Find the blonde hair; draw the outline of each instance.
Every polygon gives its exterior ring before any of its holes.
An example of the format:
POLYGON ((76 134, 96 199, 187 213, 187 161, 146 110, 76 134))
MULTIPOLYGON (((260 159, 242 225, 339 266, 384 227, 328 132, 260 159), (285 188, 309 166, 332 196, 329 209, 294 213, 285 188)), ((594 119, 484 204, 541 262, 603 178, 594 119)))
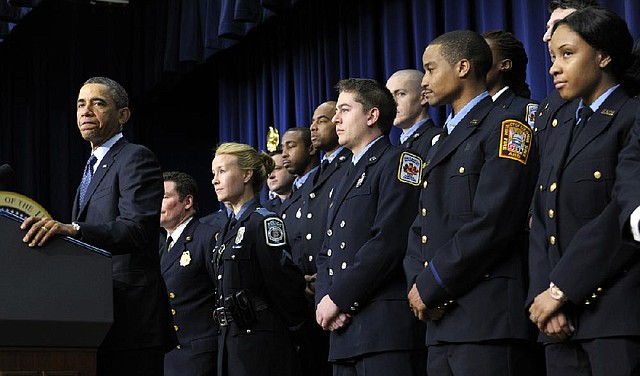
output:
POLYGON ((252 185, 255 194, 259 193, 264 185, 269 174, 271 173, 275 166, 274 160, 267 154, 263 152, 259 152, 254 148, 246 144, 232 142, 228 142, 218 146, 215 152, 215 156, 224 154, 236 156, 239 168, 245 170, 253 170, 252 185))

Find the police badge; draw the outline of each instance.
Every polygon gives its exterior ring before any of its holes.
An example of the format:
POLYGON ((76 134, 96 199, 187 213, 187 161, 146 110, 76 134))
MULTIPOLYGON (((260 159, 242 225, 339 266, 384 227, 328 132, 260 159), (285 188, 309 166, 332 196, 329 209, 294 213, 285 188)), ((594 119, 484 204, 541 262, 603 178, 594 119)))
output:
POLYGON ((181 257, 179 262, 180 266, 185 267, 189 265, 191 261, 190 252, 187 250, 182 253, 181 257))

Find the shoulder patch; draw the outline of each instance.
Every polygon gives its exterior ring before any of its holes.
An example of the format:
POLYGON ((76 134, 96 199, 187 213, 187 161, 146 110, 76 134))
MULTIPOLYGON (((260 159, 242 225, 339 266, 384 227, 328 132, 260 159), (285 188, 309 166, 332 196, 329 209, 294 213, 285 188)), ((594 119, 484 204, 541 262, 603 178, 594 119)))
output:
POLYGON ((400 164, 398 170, 398 180, 404 183, 410 184, 416 186, 420 185, 422 178, 422 161, 420 157, 414 154, 407 152, 402 152, 400 159, 400 164))
POLYGON ((286 244, 286 233, 284 223, 280 218, 276 217, 269 217, 264 220, 265 232, 265 240, 268 246, 282 246, 286 244))
POLYGON ((526 107, 526 114, 525 114, 527 122, 531 129, 532 128, 533 128, 535 122, 536 116, 536 114, 538 110, 539 105, 535 103, 528 103, 526 107))
POLYGON ((519 121, 512 119, 502 121, 500 148, 499 153, 499 157, 515 160, 526 165, 531 147, 532 137, 532 131, 530 127, 519 121))

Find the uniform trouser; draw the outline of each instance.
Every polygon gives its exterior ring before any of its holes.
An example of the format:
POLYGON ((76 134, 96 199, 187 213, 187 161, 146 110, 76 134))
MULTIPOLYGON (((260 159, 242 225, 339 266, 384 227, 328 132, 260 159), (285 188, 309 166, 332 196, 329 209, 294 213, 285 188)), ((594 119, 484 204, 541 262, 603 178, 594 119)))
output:
POLYGON ((542 364, 540 354, 536 352, 534 343, 522 340, 502 340, 498 341, 488 341, 472 343, 452 343, 428 346, 427 374, 431 375, 444 376, 538 376, 544 368, 542 364))
POLYGON ((587 340, 577 340, 558 343, 547 344, 545 348, 547 376, 621 376, 640 375, 640 337, 616 337, 587 340))
POLYGON ((333 363, 333 376, 390 376, 394 375, 411 376, 426 376, 426 349, 423 351, 392 351, 368 354, 346 361, 337 361, 333 363))

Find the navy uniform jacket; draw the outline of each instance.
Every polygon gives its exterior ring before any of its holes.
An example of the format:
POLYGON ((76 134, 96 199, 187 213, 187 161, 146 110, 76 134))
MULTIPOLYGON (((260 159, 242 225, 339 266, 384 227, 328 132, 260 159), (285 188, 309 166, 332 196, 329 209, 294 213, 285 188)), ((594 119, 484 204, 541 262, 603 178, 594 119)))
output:
POLYGON ((529 124, 529 126, 533 128, 538 108, 538 102, 521 96, 517 96, 513 90, 508 87, 494 102, 495 106, 500 107, 512 113, 520 116, 519 120, 529 124))
POLYGON ((426 161, 427 152, 431 149, 432 143, 432 139, 441 132, 442 128, 437 128, 431 119, 426 119, 420 127, 406 140, 401 145, 402 147, 413 150, 418 153, 421 158, 426 161))
MULTIPOLYGON (((568 102, 561 98, 559 93, 557 90, 553 90, 540 104, 538 107, 533 128, 534 132, 534 138, 539 155, 543 155, 546 148, 549 133, 560 124, 559 123, 556 115, 559 109, 570 102, 568 102)), ((574 108, 577 107, 577 101, 574 101, 574 108)))
POLYGON ((199 218, 200 222, 208 225, 213 227, 216 233, 220 231, 224 226, 228 220, 229 215, 226 209, 221 209, 219 210, 199 218))
POLYGON ((640 109, 639 107, 634 125, 630 132, 630 139, 626 146, 620 153, 618 166, 616 172, 616 177, 615 192, 619 203, 621 207, 620 222, 623 239, 629 241, 633 244, 638 244, 632 236, 629 224, 630 215, 640 204, 640 109))
POLYGON ((114 322, 100 347, 101 350, 124 350, 159 347, 169 350, 177 344, 172 322, 166 288, 160 272, 158 252, 160 232, 159 224, 161 203, 164 192, 162 174, 159 164, 154 154, 146 147, 130 143, 122 137, 109 150, 97 167, 87 191, 84 205, 78 209, 78 191, 75 198, 71 217, 81 226, 82 241, 112 253, 112 264, 114 297, 114 322))
MULTIPOLYGON (((175 331, 180 344, 165 356, 165 375, 215 375, 218 327, 212 315, 216 305, 215 285, 210 278, 208 268, 215 243, 214 237, 216 229, 193 218, 187 225, 168 253, 161 255, 161 271, 167 287, 175 331)), ((162 253, 164 247, 160 247, 162 253)))
POLYGON ((317 272, 316 259, 322 245, 326 229, 326 225, 327 215, 332 197, 335 193, 336 187, 341 182, 343 177, 351 162, 352 153, 344 147, 321 175, 319 167, 316 171, 314 175, 309 178, 313 182, 311 188, 303 202, 300 230, 300 242, 297 244, 300 248, 300 253, 299 263, 305 275, 311 275, 317 272))
POLYGON ((627 96, 622 89, 618 87, 591 117, 570 148, 569 144, 576 110, 566 105, 557 115, 561 124, 549 136, 553 138, 553 147, 541 161, 541 168, 533 205, 533 222, 530 238, 530 285, 527 305, 553 281, 570 300, 561 308, 576 327, 573 339, 586 339, 640 334, 640 303, 640 265, 637 261, 637 250, 622 244, 618 219, 620 208, 613 195, 618 155, 624 144, 635 118, 638 105, 637 100, 627 96))
POLYGON ((377 140, 361 158, 336 192, 328 214, 325 239, 317 260, 316 304, 327 294, 342 311, 352 315, 350 323, 341 330, 331 332, 329 360, 344 359, 382 351, 411 350, 423 349, 424 326, 415 317, 408 307, 402 262, 406 247, 406 235, 410 225, 417 204, 422 160, 415 154, 398 146, 392 146, 387 136, 377 140))
POLYGON ((253 296, 255 304, 262 307, 257 313, 257 321, 249 328, 241 329, 233 321, 227 326, 220 326, 218 357, 218 375, 264 375, 275 376, 297 374, 298 361, 291 331, 299 328, 306 318, 305 280, 298 267, 292 262, 282 221, 276 214, 259 207, 259 201, 255 199, 232 228, 222 230, 218 238, 213 254, 214 258, 210 272, 217 285, 218 305, 222 307, 225 298, 243 289, 249 290, 253 296))
POLYGON ((267 200, 263 203, 263 207, 277 214, 280 214, 280 207, 282 206, 282 202, 284 202, 279 198, 281 197, 275 197, 267 200))
POLYGON ((472 342, 496 339, 529 339, 532 328, 523 310, 526 293, 526 248, 525 244, 527 212, 537 171, 531 129, 494 104, 489 96, 478 103, 461 121, 450 135, 439 140, 432 150, 426 164, 420 197, 419 211, 409 232, 407 253, 404 264, 409 287, 416 283, 421 298, 428 308, 442 307, 447 311, 440 320, 427 322, 427 346, 445 342, 472 342))
POLYGON ((310 174, 301 187, 293 191, 289 197, 281 203, 279 214, 283 220, 287 231, 288 241, 291 249, 291 253, 295 264, 299 266, 301 270, 305 271, 305 256, 302 251, 303 247, 303 240, 302 227, 304 219, 303 211, 310 193, 313 187, 313 174, 310 174))

